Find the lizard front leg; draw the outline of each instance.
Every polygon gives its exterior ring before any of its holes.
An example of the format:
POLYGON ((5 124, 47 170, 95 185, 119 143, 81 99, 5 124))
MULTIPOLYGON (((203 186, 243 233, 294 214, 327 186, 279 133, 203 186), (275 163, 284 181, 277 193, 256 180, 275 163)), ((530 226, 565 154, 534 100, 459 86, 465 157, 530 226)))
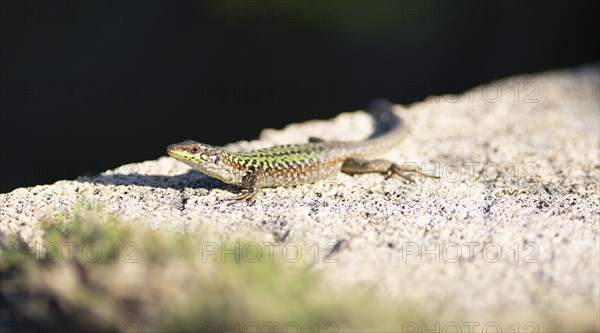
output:
POLYGON ((244 176, 242 180, 243 183, 246 188, 241 191, 238 195, 228 198, 228 200, 243 200, 252 201, 261 190, 263 181, 262 173, 258 171, 251 171, 244 176))
POLYGON ((347 158, 342 165, 341 171, 348 174, 371 173, 380 173, 385 174, 388 178, 394 175, 398 175, 407 180, 413 182, 415 181, 411 178, 403 174, 405 173, 416 173, 427 177, 438 178, 437 176, 426 174, 417 166, 413 165, 399 165, 388 160, 380 159, 369 160, 353 158, 347 158))

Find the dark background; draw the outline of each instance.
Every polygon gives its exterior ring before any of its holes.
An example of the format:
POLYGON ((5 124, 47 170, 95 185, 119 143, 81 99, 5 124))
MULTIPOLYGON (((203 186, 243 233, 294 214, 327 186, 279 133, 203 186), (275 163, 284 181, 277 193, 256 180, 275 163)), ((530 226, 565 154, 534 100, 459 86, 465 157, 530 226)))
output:
POLYGON ((4 1, 0 3, 0 163, 0 192, 100 172, 123 164, 162 157, 168 144, 190 139, 217 145, 256 138, 263 127, 281 128, 287 124, 315 118, 329 118, 341 112, 363 108, 373 97, 382 96, 399 103, 412 103, 434 94, 457 93, 476 85, 511 75, 568 67, 599 60, 598 2, 502 1, 498 2, 416 1, 318 1, 289 2, 195 1, 82 2, 72 1, 4 1))

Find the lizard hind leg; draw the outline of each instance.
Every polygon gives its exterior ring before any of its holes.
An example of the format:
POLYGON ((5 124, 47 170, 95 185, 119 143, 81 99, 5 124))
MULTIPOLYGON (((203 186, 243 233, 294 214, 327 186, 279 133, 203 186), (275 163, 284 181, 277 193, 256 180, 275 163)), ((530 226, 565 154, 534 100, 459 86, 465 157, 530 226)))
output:
POLYGON ((345 160, 342 166, 341 171, 348 174, 371 173, 378 173, 385 174, 387 179, 394 175, 398 175, 411 182, 415 182, 413 179, 405 175, 405 173, 414 173, 433 178, 440 178, 438 177, 424 173, 417 165, 399 165, 388 160, 382 159, 367 160, 363 159, 350 158, 345 160))

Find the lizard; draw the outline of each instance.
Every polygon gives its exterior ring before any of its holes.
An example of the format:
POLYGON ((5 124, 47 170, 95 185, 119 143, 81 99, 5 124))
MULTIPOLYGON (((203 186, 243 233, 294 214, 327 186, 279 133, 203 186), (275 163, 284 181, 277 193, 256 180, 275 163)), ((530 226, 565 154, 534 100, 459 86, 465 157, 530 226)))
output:
POLYGON ((327 141, 310 136, 308 143, 282 145, 245 152, 232 152, 223 148, 188 140, 167 146, 167 152, 169 156, 209 176, 241 188, 240 194, 226 199, 233 200, 254 200, 262 188, 306 184, 326 179, 340 171, 348 174, 375 173, 386 174, 386 179, 395 174, 413 182, 405 173, 416 173, 427 177, 440 178, 424 173, 417 165, 399 165, 386 159, 365 159, 365 157, 381 154, 397 145, 405 135, 404 121, 393 112, 393 104, 383 99, 378 99, 371 103, 368 111, 385 131, 379 135, 375 135, 363 141, 327 141))

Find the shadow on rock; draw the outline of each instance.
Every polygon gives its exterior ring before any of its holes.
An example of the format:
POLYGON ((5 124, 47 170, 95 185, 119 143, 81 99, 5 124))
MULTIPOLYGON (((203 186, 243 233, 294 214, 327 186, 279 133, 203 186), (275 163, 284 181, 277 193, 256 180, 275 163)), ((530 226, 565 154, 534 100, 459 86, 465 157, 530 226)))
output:
POLYGON ((163 188, 181 189, 188 188, 204 188, 209 190, 217 188, 222 189, 230 188, 229 186, 215 179, 205 175, 195 170, 190 170, 185 174, 173 176, 155 175, 144 175, 136 173, 126 174, 100 174, 92 176, 81 176, 76 179, 77 182, 85 182, 106 185, 123 185, 128 186, 130 185, 163 188))

